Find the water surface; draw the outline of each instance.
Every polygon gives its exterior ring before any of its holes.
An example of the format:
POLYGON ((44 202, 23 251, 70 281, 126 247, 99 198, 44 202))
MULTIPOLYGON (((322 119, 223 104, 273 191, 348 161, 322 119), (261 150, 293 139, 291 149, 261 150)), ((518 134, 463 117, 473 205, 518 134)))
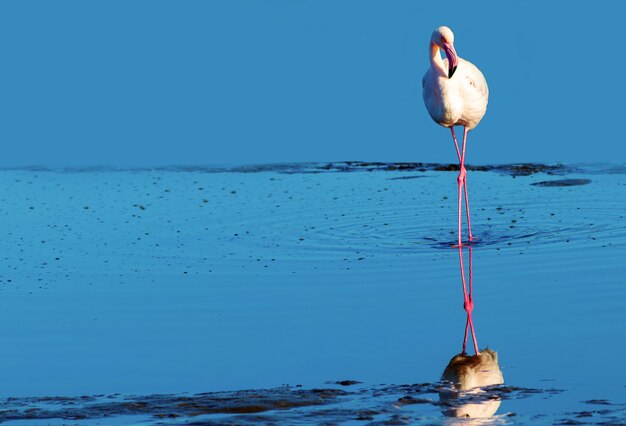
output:
MULTIPOLYGON (((208 424, 232 421, 371 422, 446 423, 435 388, 448 361, 460 351, 465 323, 457 251, 450 247, 456 239, 456 169, 454 165, 350 162, 329 164, 273 165, 230 169, 180 168, 133 170, 66 170, 24 169, 0 171, 2 230, 0 284, 3 348, 0 352, 0 390, 6 424, 42 424, 36 413, 47 422, 93 424, 91 420, 145 424, 208 424), (263 395, 269 408, 255 414, 223 410, 192 412, 179 407, 181 397, 206 407, 250 389, 263 395), (314 390, 324 389, 329 398, 306 407, 289 403, 277 410, 271 401, 318 400, 314 390), (425 403, 398 403, 405 397, 425 399, 425 403), (336 383, 344 379, 362 382, 349 387, 336 383), (145 408, 129 412, 128 400, 145 408)), ((493 390, 502 402, 492 422, 507 424, 576 422, 617 424, 625 413, 626 290, 624 283, 626 248, 626 168, 614 166, 530 165, 469 167, 468 178, 474 233, 479 239, 473 246, 474 316, 479 346, 496 349, 507 388, 493 390)))

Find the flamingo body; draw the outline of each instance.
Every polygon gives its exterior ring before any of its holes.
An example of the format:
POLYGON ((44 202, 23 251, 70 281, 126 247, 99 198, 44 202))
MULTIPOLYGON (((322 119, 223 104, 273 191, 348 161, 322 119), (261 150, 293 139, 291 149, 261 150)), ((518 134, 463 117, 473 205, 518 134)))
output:
POLYGON ((426 107, 430 115, 435 122, 447 128, 454 126, 464 126, 469 131, 476 127, 486 113, 489 93, 487 83, 482 73, 474 64, 458 57, 458 67, 453 78, 449 78, 439 70, 448 68, 448 59, 437 58, 441 63, 441 67, 429 67, 422 80, 423 88, 423 96, 426 107))
POLYGON ((489 91, 487 83, 482 73, 474 64, 456 56, 457 67, 453 76, 449 78, 447 70, 450 66, 450 58, 442 59, 440 53, 440 44, 444 44, 441 39, 450 41, 450 47, 454 38, 451 30, 446 27, 439 27, 432 35, 430 49, 430 65, 422 80, 424 102, 429 113, 433 120, 444 127, 463 126, 469 131, 476 127, 484 115, 488 104, 489 91))

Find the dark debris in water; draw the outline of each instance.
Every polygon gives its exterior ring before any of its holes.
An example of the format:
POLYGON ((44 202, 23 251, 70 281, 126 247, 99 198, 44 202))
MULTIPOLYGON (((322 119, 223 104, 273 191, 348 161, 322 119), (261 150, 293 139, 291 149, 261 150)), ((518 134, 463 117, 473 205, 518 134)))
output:
POLYGON ((161 418, 171 418, 183 416, 194 416, 206 414, 241 414, 258 413, 273 410, 284 410, 300 407, 325 405, 335 401, 339 397, 349 394, 341 389, 317 389, 303 390, 290 387, 282 387, 273 389, 226 392, 204 393, 189 396, 177 395, 120 396, 118 395, 102 396, 60 397, 10 398, 3 402, 0 411, 0 421, 35 419, 93 419, 114 416, 146 414, 161 418))
POLYGON ((553 180, 531 183, 535 186, 546 187, 560 187, 579 186, 588 184, 592 181, 589 179, 561 179, 557 180, 553 180))
MULTIPOLYGON (((460 166, 455 163, 433 163, 411 162, 376 162, 347 161, 343 162, 321 163, 310 163, 269 165, 240 168, 234 168, 229 171, 240 171, 252 172, 256 170, 261 171, 276 171, 286 173, 310 173, 333 172, 370 172, 374 171, 397 172, 458 171, 460 166)), ((572 167, 559 164, 553 165, 534 163, 522 163, 520 164, 490 165, 467 165, 466 168, 471 171, 496 172, 513 176, 527 176, 538 173, 543 173, 551 175, 558 175, 575 171, 572 167)), ((396 179, 409 179, 415 176, 404 176, 396 179)))
POLYGON ((611 404, 608 400, 604 399, 592 399, 590 400, 583 401, 587 404, 598 405, 611 405, 611 404))
POLYGON ((426 404, 434 402, 431 399, 419 398, 414 397, 409 395, 409 396, 400 397, 398 400, 398 404, 400 405, 421 404, 426 404))
POLYGON ((44 419, 92 419, 115 416, 146 414, 161 418, 171 418, 183 416, 195 416, 203 414, 240 414, 259 413, 272 410, 285 410, 295 408, 329 404, 348 393, 340 389, 316 389, 304 390, 287 387, 271 389, 205 393, 188 396, 179 395, 117 396, 87 396, 72 398, 66 397, 10 398, 4 401, 0 410, 0 421, 44 419))
POLYGON ((537 163, 524 163, 520 164, 516 164, 488 166, 488 170, 483 171, 495 170, 506 174, 510 174, 514 176, 527 176, 539 173, 545 173, 551 175, 555 175, 567 173, 573 171, 573 168, 559 164, 553 165, 549 165, 537 163))
POLYGON ((626 404, 619 404, 603 399, 591 399, 582 402, 594 406, 584 410, 565 413, 555 424, 562 425, 610 425, 615 426, 622 425, 626 425, 626 404))
MULTIPOLYGON (((91 420, 124 416, 140 416, 153 418, 154 424, 167 424, 168 419, 188 418, 194 425, 224 424, 285 423, 299 422, 333 424, 356 420, 376 421, 384 423, 397 421, 397 416, 406 417, 409 422, 421 414, 422 406, 437 408, 455 406, 455 401, 439 402, 438 393, 451 387, 445 383, 423 383, 408 385, 383 385, 372 387, 357 387, 349 391, 333 387, 314 389, 286 386, 269 389, 203 393, 193 395, 177 394, 171 395, 161 394, 142 396, 106 395, 74 397, 41 397, 9 398, 4 400, 0 409, 0 422, 22 420, 34 421, 59 420, 91 420)), ((486 400, 521 398, 537 395, 548 396, 559 391, 521 388, 503 385, 486 388, 480 396, 470 395, 458 397, 458 404, 479 403, 486 400)), ((352 379, 332 382, 339 386, 353 386, 361 383, 352 379)))
POLYGON ((390 178, 388 179, 393 180, 409 180, 413 179, 422 178, 426 176, 418 175, 408 175, 406 176, 402 176, 390 178))
POLYGON ((342 381, 338 381, 334 382, 335 384, 343 386, 352 386, 357 384, 361 384, 362 382, 354 380, 340 380, 342 381))
MULTIPOLYGON (((291 174, 323 173, 334 172, 371 172, 375 171, 396 172, 459 171, 459 165, 455 163, 400 162, 341 161, 343 162, 324 162, 280 163, 223 167, 193 165, 187 166, 167 166, 143 168, 88 167, 70 168, 56 168, 32 166, 17 169, 38 172, 51 171, 73 173, 90 173, 124 171, 129 172, 155 171, 166 172, 226 173, 250 173, 273 172, 291 174)), ((469 171, 496 172, 513 176, 527 176, 539 173, 544 173, 550 175, 563 175, 577 170, 575 167, 558 164, 521 163, 517 164, 491 165, 465 165, 469 171)), ((17 170, 13 168, 6 168, 1 170, 17 170)), ((398 179, 407 179, 413 177, 402 177, 398 179)))

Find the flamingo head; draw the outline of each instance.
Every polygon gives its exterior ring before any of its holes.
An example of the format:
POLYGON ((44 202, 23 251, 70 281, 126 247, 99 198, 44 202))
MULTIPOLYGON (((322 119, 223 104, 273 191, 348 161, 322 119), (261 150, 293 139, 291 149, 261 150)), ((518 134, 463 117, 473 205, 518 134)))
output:
POLYGON ((448 78, 452 78, 458 66, 458 58, 453 44, 454 42, 454 35, 451 29, 446 26, 441 26, 434 30, 431 37, 431 43, 436 45, 443 50, 448 60, 448 78))

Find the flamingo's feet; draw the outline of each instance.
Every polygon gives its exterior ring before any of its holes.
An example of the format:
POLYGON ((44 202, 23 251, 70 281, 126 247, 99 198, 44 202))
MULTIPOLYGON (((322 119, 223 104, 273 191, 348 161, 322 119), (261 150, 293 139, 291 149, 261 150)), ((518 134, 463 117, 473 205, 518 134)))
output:
POLYGON ((459 242, 450 245, 451 248, 457 248, 467 247, 473 245, 471 244, 480 240, 478 237, 474 236, 469 236, 468 239, 467 243, 459 242))

